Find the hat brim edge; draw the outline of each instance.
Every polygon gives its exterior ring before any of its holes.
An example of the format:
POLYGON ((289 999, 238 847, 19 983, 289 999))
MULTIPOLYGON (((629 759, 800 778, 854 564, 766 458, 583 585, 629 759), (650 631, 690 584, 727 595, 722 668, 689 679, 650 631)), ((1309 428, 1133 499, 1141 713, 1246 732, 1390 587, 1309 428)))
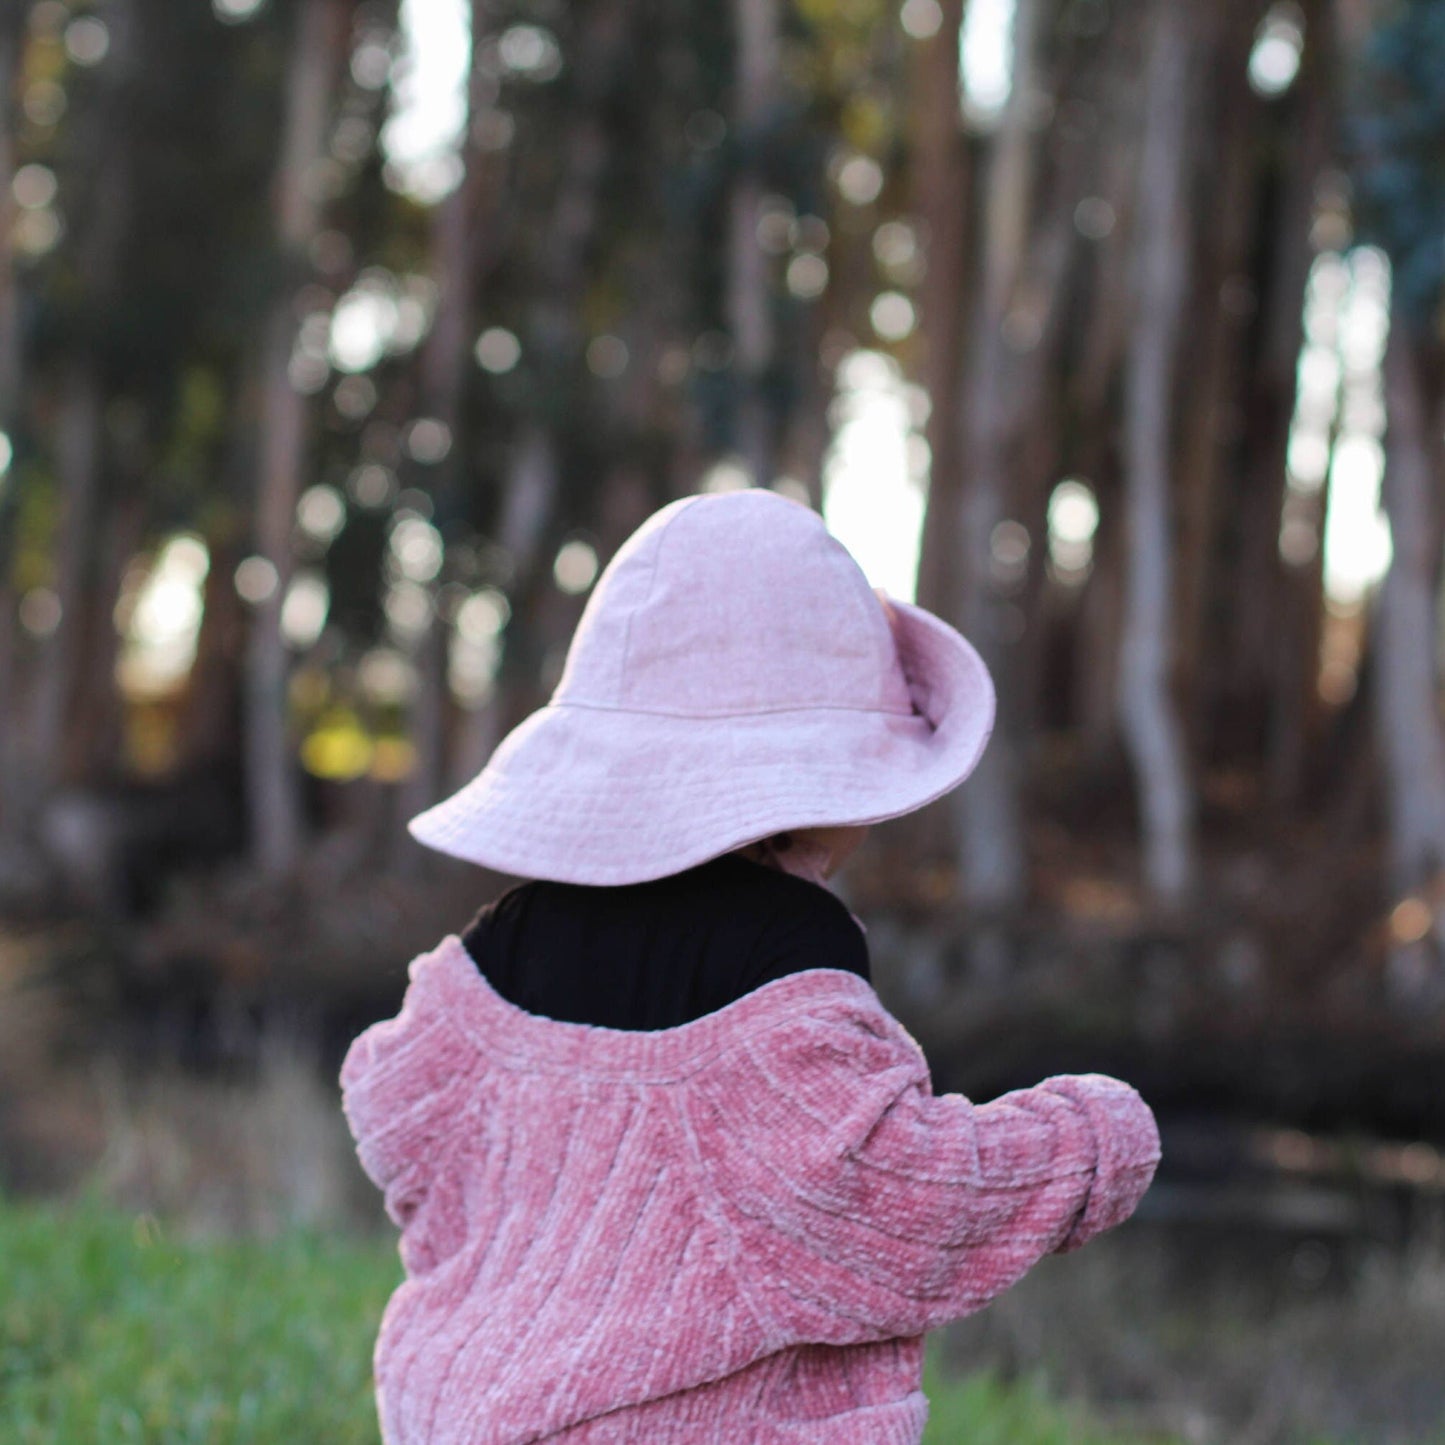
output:
MULTIPOLYGON (((857 760, 835 778, 808 762, 801 764, 814 783, 791 791, 737 793, 746 776, 717 775, 680 829, 659 828, 643 847, 632 833, 620 832, 628 856, 609 856, 603 825, 615 822, 592 807, 598 801, 576 784, 549 793, 544 782, 556 767, 540 765, 550 740, 564 756, 576 745, 568 704, 550 704, 534 713, 505 738, 482 773, 457 792, 407 821, 408 832, 422 846, 505 875, 585 884, 616 885, 667 876, 780 831, 814 827, 869 826, 911 814, 955 790, 976 768, 993 729, 997 703, 989 672, 975 649, 950 625, 914 604, 890 601, 895 638, 906 678, 927 720, 869 713, 877 737, 858 731, 859 751, 885 754, 865 764, 885 770, 874 787, 857 760), (851 789, 860 806, 840 806, 834 790, 851 789), (583 837, 590 816, 594 838, 583 837)), ((651 756, 665 757, 669 736, 683 739, 696 719, 621 714, 645 741, 636 744, 651 756)), ((813 723, 833 737, 853 726, 831 710, 798 709, 800 752, 813 723)), ((688 791, 687 780, 674 780, 671 791, 688 791)), ((750 723, 742 716, 730 738, 750 723)))

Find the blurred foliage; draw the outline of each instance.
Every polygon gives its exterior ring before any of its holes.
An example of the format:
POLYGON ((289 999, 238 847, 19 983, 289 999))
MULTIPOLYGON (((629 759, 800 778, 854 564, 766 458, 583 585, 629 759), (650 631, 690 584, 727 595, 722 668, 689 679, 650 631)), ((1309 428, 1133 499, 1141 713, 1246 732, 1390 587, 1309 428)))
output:
POLYGON ((1445 167, 1445 6, 1437 0, 1384 0, 1354 83, 1354 108, 1346 127, 1356 185, 1355 209, 1361 239, 1380 245, 1392 259, 1400 316, 1445 338, 1445 167))
POLYGON ((927 0, 599 0, 437 5, 467 123, 410 174, 387 130, 406 111, 411 37, 396 0, 34 0, 9 14, 16 66, 6 123, 14 213, 0 291, 0 429, 15 448, 0 493, 0 890, 64 907, 122 859, 184 856, 132 785, 180 793, 205 768, 219 800, 210 834, 244 841, 246 866, 291 879, 308 844, 355 829, 350 867, 424 870, 396 823, 477 771, 492 745, 550 694, 596 573, 644 516, 683 493, 751 482, 818 505, 859 556, 871 529, 902 558, 922 536, 917 599, 969 633, 1000 682, 1000 726, 968 796, 899 831, 916 866, 899 873, 894 896, 1001 908, 1079 895, 1059 880, 1107 864, 1134 911, 1204 900, 1251 927, 1283 897, 1199 865, 1205 845, 1272 856, 1307 831, 1318 876, 1359 880, 1324 952, 1357 959, 1421 941, 1387 925, 1403 895, 1428 901, 1445 857, 1445 771, 1426 767, 1429 682, 1411 692, 1412 720, 1369 718, 1393 704, 1370 615, 1391 553, 1380 489, 1386 409, 1378 366, 1389 317, 1434 317, 1445 277, 1445 6, 1253 0, 1187 13, 1164 0, 1033 0, 961 9, 927 0), (1381 790, 1437 772, 1440 803, 1405 864, 1383 864, 1381 790), (115 834, 97 859, 52 823, 67 788, 104 794, 115 834), (1141 203, 1146 140, 1169 134, 1175 151, 1149 174, 1185 177, 1172 217, 1141 203), (204 543, 204 565, 159 572, 177 533, 204 543), (1169 47, 1182 93, 1163 106, 1148 77, 1169 47), (1349 260, 1350 224, 1394 258, 1390 268, 1349 260), (1142 628, 1162 662, 1124 696, 1142 628), (1350 595, 1329 596, 1331 551, 1353 554, 1350 595), (1359 799, 1345 824, 1324 822, 1337 794, 1359 799), (968 93, 971 50, 986 58, 979 94, 968 93))

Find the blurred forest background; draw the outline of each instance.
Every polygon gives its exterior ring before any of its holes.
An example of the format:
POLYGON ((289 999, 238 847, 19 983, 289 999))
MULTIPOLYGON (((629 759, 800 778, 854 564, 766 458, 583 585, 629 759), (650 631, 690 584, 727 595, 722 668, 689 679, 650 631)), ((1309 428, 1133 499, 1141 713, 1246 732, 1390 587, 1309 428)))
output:
MULTIPOLYGON (((1156 1218, 1282 1237, 1283 1278, 1325 1289, 1360 1239, 1400 1247, 1445 1200, 1445 755, 1439 706, 1445 518, 1445 4, 1438 0, 332 0, 6 0, 0 7, 0 987, 0 1186, 55 1190, 100 1167, 119 1194, 250 1225, 275 1213, 174 1143, 236 1133, 237 1096, 160 1105, 135 1071, 324 1082, 354 1028, 396 1007, 407 961, 504 885, 413 845, 403 820, 474 775, 504 732, 547 698, 596 572, 646 514, 687 492, 767 485, 821 510, 876 583, 957 623, 1000 681, 1001 721, 979 773, 953 798, 876 833, 841 885, 868 923, 880 989, 928 1047, 940 1084, 986 1094, 1067 1067, 1113 1067, 1140 1084, 1167 1121, 1156 1218)), ((311 1130, 248 1144, 257 1170, 289 1170, 285 1208, 323 1217, 336 1205, 326 1093, 311 1130)))

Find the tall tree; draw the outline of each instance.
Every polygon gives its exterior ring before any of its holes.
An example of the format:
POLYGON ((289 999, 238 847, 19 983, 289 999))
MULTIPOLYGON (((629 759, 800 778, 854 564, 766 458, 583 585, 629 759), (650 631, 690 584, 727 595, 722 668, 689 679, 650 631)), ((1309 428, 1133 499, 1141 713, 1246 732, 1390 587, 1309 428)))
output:
POLYGON ((96 635, 96 623, 108 628, 109 598, 97 597, 105 505, 104 487, 107 462, 106 406, 113 388, 109 319, 119 295, 122 248, 133 222, 134 130, 128 122, 139 71, 137 15, 131 0, 108 11, 110 48, 75 156, 75 179, 79 187, 74 306, 70 316, 70 343, 61 364, 54 444, 55 475, 62 514, 54 548, 59 620, 41 653, 35 692, 35 738, 46 740, 35 780, 40 793, 62 781, 73 781, 84 767, 75 750, 82 674, 92 662, 91 651, 104 667, 111 642, 96 635))
POLYGON ((1373 32, 1365 37, 1363 73, 1353 98, 1352 151, 1362 234, 1385 248, 1391 262, 1391 325, 1383 372, 1388 423, 1383 497, 1395 553, 1380 596, 1377 624, 1378 671, 1373 700, 1388 797, 1390 882, 1398 889, 1416 888, 1445 869, 1445 754, 1439 708, 1441 548, 1445 525, 1445 465, 1441 437, 1445 342, 1441 309, 1445 294, 1445 254, 1439 242, 1445 220, 1445 20, 1439 6, 1413 0, 1385 11, 1373 32))
POLYGON ((956 604, 951 610, 1001 683, 1001 718, 974 778, 958 795, 963 873, 968 894, 975 901, 1000 907, 1019 902, 1028 884, 1019 791, 1019 762, 1002 665, 1002 627, 992 581, 992 547, 995 529, 1006 516, 1009 402, 1004 389, 1010 358, 1004 330, 1022 270, 1033 212, 1038 140, 1033 111, 1039 101, 1045 0, 1018 0, 1014 20, 1014 71, 1010 92, 992 142, 982 199, 982 273, 973 321, 974 336, 955 422, 962 427, 961 454, 966 460, 966 477, 959 514, 961 529, 956 604))
MULTIPOLYGON (((1248 542, 1245 585, 1240 591, 1240 650, 1254 669, 1271 708, 1267 751, 1269 790, 1278 804, 1298 799, 1303 791, 1319 703, 1318 665, 1324 606, 1322 545, 1309 565, 1285 568, 1277 539, 1286 493, 1289 439, 1299 398, 1299 356, 1305 340, 1304 315, 1321 181, 1338 162, 1339 60, 1336 31, 1339 8, 1323 0, 1308 0, 1300 12, 1306 25, 1300 71, 1288 99, 1292 104, 1283 151, 1284 175, 1271 255, 1270 307, 1259 365, 1253 379, 1255 435, 1250 439, 1254 462, 1250 493, 1260 517, 1248 542), (1250 609, 1273 612, 1278 620, 1272 640, 1263 629, 1246 630, 1250 609)), ((1323 488, 1313 497, 1311 521, 1323 537, 1325 497, 1323 488)))
POLYGON ((1177 479, 1178 498, 1177 655, 1182 665, 1180 699, 1191 740, 1203 740, 1207 690, 1213 672, 1205 642, 1205 625, 1218 568, 1215 564, 1220 529, 1221 493, 1237 427, 1230 422, 1242 405, 1241 389, 1248 375, 1246 345, 1254 298, 1247 276, 1257 220, 1255 208, 1264 106, 1248 84, 1248 60, 1256 36, 1257 6, 1249 0, 1217 7, 1203 39, 1209 50, 1208 60, 1219 79, 1208 99, 1207 120, 1219 142, 1201 158, 1201 172, 1219 202, 1199 219, 1198 257, 1190 304, 1190 327, 1197 340, 1191 367, 1192 397, 1181 418, 1177 479))
POLYGON ((767 394, 775 344, 771 263, 759 240, 765 194, 763 166, 780 96, 780 38, 777 0, 733 0, 736 46, 733 104, 734 139, 740 155, 729 208, 727 309, 734 349, 733 367, 737 378, 735 446, 756 485, 767 485, 774 479, 776 446, 775 425, 767 394))
POLYGON ((571 428, 583 414, 581 402, 586 347, 585 306, 604 217, 605 183, 617 141, 608 124, 608 108, 626 76, 637 11, 633 0, 597 0, 579 18, 574 41, 570 104, 564 109, 555 188, 549 193, 530 281, 531 326, 526 337, 536 382, 523 409, 504 484, 496 537, 510 559, 513 576, 512 623, 508 629, 503 678, 491 710, 477 716, 477 726, 501 733, 504 724, 531 710, 543 692, 542 665, 557 640, 550 632, 556 616, 548 606, 553 549, 567 529, 561 471, 571 428))
POLYGON ((1134 768, 1142 827, 1143 873, 1151 892, 1164 903, 1178 903, 1195 884, 1194 806, 1183 733, 1173 692, 1174 588, 1171 507, 1173 396, 1188 275, 1189 235, 1186 188, 1193 107, 1192 22, 1189 8, 1161 0, 1156 5, 1149 50, 1144 149, 1139 176, 1137 223, 1139 276, 1125 389, 1126 508, 1128 536, 1125 605, 1118 701, 1122 728, 1134 768))
MULTIPOLYGON (((461 153, 463 172, 459 185, 433 210, 430 269, 437 292, 436 317, 418 360, 417 405, 422 415, 441 423, 452 440, 445 456, 432 469, 431 488, 438 522, 445 528, 462 517, 467 486, 464 403, 472 362, 472 344, 483 260, 492 251, 505 181, 505 158, 488 140, 485 128, 498 88, 489 63, 488 44, 495 28, 493 0, 473 0, 470 11, 472 47, 468 87, 468 121, 461 153)), ((434 802, 448 781, 459 785, 463 778, 448 778, 446 750, 447 680, 447 623, 434 608, 417 646, 418 680, 411 730, 418 761, 401 788, 401 812, 407 817, 434 802)), ((405 845, 404 857, 418 857, 405 845)))
POLYGON ((18 731, 23 711, 17 704, 19 689, 17 599, 13 568, 18 493, 13 451, 18 435, 22 357, 18 289, 12 238, 17 209, 13 196, 18 84, 20 79, 25 16, 20 6, 11 5, 0 12, 0 430, 9 442, 13 457, 8 469, 0 471, 0 846, 18 844, 22 815, 19 799, 23 786, 18 731))
POLYGON ((1440 374, 1439 345, 1404 304, 1396 312, 1386 353, 1385 372, 1389 429, 1383 494, 1395 551, 1379 600, 1378 631, 1377 719, 1387 787, 1391 882, 1401 891, 1426 884, 1445 869, 1445 738, 1440 717, 1437 666, 1440 644, 1438 624, 1442 538, 1445 534, 1445 481, 1440 442, 1440 387, 1430 379, 1440 374))
POLYGON ((257 370, 259 451, 255 514, 255 551, 271 565, 277 584, 254 612, 247 664, 247 771, 251 837, 256 862, 265 874, 281 877, 295 866, 302 844, 302 818, 295 752, 289 724, 289 657, 281 626, 282 610, 292 572, 292 531, 308 446, 308 401, 291 382, 290 365, 299 323, 294 309, 297 284, 309 271, 313 244, 323 225, 324 198, 316 179, 323 158, 336 86, 345 60, 350 0, 300 0, 286 84, 281 142, 272 191, 274 239, 284 274, 263 324, 257 370))
POLYGON ((958 513, 962 486, 962 440, 948 399, 959 393, 966 333, 967 232, 970 158, 963 127, 959 69, 964 0, 944 0, 940 26, 932 36, 918 43, 913 67, 915 115, 911 161, 913 193, 926 238, 926 269, 920 295, 924 356, 919 378, 932 402, 925 432, 930 454, 926 525, 923 530, 916 592, 921 605, 947 611, 953 600, 947 596, 954 572, 954 551, 959 533, 958 513))

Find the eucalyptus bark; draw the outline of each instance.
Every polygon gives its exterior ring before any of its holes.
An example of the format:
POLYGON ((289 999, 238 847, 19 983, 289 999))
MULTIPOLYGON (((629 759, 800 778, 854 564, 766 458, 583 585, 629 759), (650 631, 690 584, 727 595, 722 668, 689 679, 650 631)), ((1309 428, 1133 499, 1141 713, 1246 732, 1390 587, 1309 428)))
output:
POLYGON ((283 877, 297 865, 303 840, 303 820, 295 748, 289 721, 289 653, 281 629, 282 606, 293 571, 291 537, 309 440, 308 401, 290 381, 290 364, 298 327, 292 286, 309 272, 309 248, 322 227, 323 203, 314 182, 316 166, 326 155, 327 129, 343 60, 349 13, 348 0, 304 0, 299 9, 286 86, 282 140, 272 191, 274 239, 287 279, 264 322, 259 363, 259 441, 254 540, 257 554, 271 564, 278 582, 273 592, 255 607, 247 658, 246 697, 246 755, 248 810, 254 861, 266 876, 283 877))
POLYGON ((734 133, 744 154, 735 179, 729 207, 727 311, 734 349, 733 367, 738 391, 734 437, 736 449, 755 484, 768 485, 775 478, 777 445, 776 424, 766 395, 775 347, 771 261, 758 240, 765 196, 761 164, 767 133, 779 100, 779 17, 777 0, 733 0, 736 43, 733 113, 734 133))
MULTIPOLYGON (((1270 318, 1264 394, 1274 402, 1259 413, 1265 426, 1255 441, 1264 467, 1252 492, 1259 504, 1257 536, 1247 539, 1250 568, 1242 594, 1247 602, 1262 599, 1261 613, 1277 615, 1277 626, 1240 637, 1268 698, 1267 780, 1274 803, 1285 806, 1300 797, 1307 771, 1313 725, 1319 716, 1318 663, 1324 609, 1323 566, 1324 488, 1315 495, 1312 516, 1321 542, 1311 563, 1290 570, 1281 560, 1278 539, 1286 492, 1288 446, 1298 395, 1298 360, 1304 341, 1304 303, 1314 251, 1310 238, 1319 179, 1336 158, 1338 40, 1335 31, 1339 9, 1321 0, 1306 0, 1306 46, 1291 100, 1297 108, 1289 133, 1282 224, 1276 237, 1274 308, 1270 318), (1268 605, 1271 585, 1279 602, 1268 605)), ((1248 624, 1243 611, 1238 619, 1242 629, 1248 624)))
MULTIPOLYGON (((468 89, 468 124, 462 154, 464 168, 460 184, 433 212, 430 273, 438 294, 435 320, 420 354, 417 406, 422 415, 440 421, 452 439, 447 455, 431 470, 430 485, 438 523, 444 527, 462 515, 466 489, 464 400, 471 368, 477 298, 488 241, 497 228, 505 160, 485 139, 484 122, 498 86, 487 65, 485 41, 493 27, 493 0, 473 0, 471 7, 472 60, 468 89)), ((449 623, 436 612, 434 589, 432 614, 414 650, 418 686, 412 703, 410 735, 416 750, 415 765, 397 793, 401 815, 407 818, 436 801, 446 785, 464 781, 449 774, 447 757, 449 623)), ((428 855, 418 851, 402 829, 394 832, 403 865, 417 868, 428 855)))
MULTIPOLYGON (((18 289, 11 238, 17 212, 12 186, 15 167, 16 94, 20 75, 25 15, 18 6, 9 6, 0 19, 0 427, 13 448, 18 439, 22 361, 19 320, 18 289)), ((0 471, 0 845, 17 845, 22 829, 22 796, 25 770, 22 754, 17 595, 13 573, 18 470, 12 463, 8 471, 0 471)))
POLYGON ((559 642, 548 630, 552 550, 559 538, 558 512, 562 497, 560 424, 584 378, 585 339, 582 324, 589 278, 588 261, 600 224, 604 182, 614 153, 615 137, 607 122, 606 105, 627 74, 628 49, 637 16, 632 0, 597 0, 585 17, 576 42, 578 72, 576 107, 567 124, 558 183, 547 231, 539 249, 530 342, 541 387, 513 442, 496 535, 512 560, 512 621, 508 627, 499 684, 488 706, 473 713, 467 727, 479 737, 460 742, 463 754, 475 757, 485 742, 498 737, 542 700, 540 669, 549 649, 559 642))
POLYGON ((925 432, 930 454, 928 491, 915 593, 920 604, 935 610, 947 610, 952 600, 948 595, 955 564, 962 485, 962 442, 951 402, 959 392, 966 335, 965 310, 969 177, 969 154, 962 123, 959 71, 964 0, 943 0, 941 26, 934 36, 918 43, 915 70, 916 115, 911 185, 926 240, 926 268, 919 296, 924 350, 919 379, 932 402, 925 432))
POLYGON ((60 620, 40 651, 35 689, 34 762, 30 783, 38 800, 59 783, 75 780, 90 761, 79 755, 77 723, 94 613, 109 614, 108 605, 97 606, 107 447, 105 416, 111 382, 104 369, 108 314, 117 297, 122 246, 132 219, 133 131, 125 122, 135 80, 138 47, 132 5, 120 4, 107 14, 112 42, 91 126, 89 196, 78 222, 77 267, 79 285, 74 318, 80 339, 63 366, 55 431, 55 465, 61 512, 55 550, 55 574, 60 620))
POLYGON ((1122 730, 1135 775, 1142 830, 1143 873, 1149 890, 1163 904, 1179 903, 1195 883, 1194 804, 1180 720, 1173 695, 1174 586, 1171 526, 1172 403, 1188 274, 1189 231, 1185 192, 1194 75, 1190 62, 1191 24, 1187 8, 1163 0, 1157 4, 1148 60, 1145 137, 1138 189, 1138 281, 1125 386, 1125 503, 1128 542, 1118 700, 1122 730))
POLYGON ((1201 229, 1199 271, 1192 301, 1192 333, 1197 339, 1190 362, 1190 396, 1183 420, 1179 465, 1178 618, 1179 695, 1187 733, 1202 745, 1215 671, 1205 637, 1213 586, 1218 585, 1221 569, 1215 565, 1220 529, 1224 473, 1235 450, 1242 408, 1241 379, 1245 374, 1245 344, 1254 296, 1240 284, 1248 274, 1263 106, 1249 88, 1247 67, 1258 19, 1253 6, 1237 3, 1215 18, 1221 32, 1211 42, 1217 71, 1224 78, 1217 96, 1211 97, 1211 119, 1220 141, 1210 157, 1209 187, 1218 200, 1201 229))
POLYGON ((1042 0, 1018 0, 1014 24, 1015 69, 1012 88, 991 147, 983 199, 983 263, 974 342, 963 381, 957 420, 964 430, 958 442, 965 477, 959 512, 961 566, 957 569, 957 601, 949 610, 989 665, 1000 691, 1000 718, 974 776, 956 796, 964 886, 970 902, 992 908, 1018 904, 1027 889, 1027 872, 1019 791, 1017 743, 1009 715, 999 600, 991 583, 992 537, 1005 514, 1012 407, 1005 387, 1011 365, 1004 329, 1021 275, 1030 226, 1038 144, 1032 120, 1039 87, 1044 8, 1042 0))
MULTIPOLYGON (((924 433, 929 449, 928 479, 915 588, 918 604, 947 616, 957 603, 953 593, 961 528, 962 442, 953 403, 960 390, 966 340, 970 158, 963 122, 960 87, 960 46, 965 0, 943 0, 941 25, 932 37, 916 42, 912 69, 914 108, 910 183, 915 208, 920 220, 926 265, 919 296, 923 352, 916 376, 931 402, 924 433)), ((950 859, 958 853, 958 810, 945 804, 924 810, 907 825, 908 842, 921 856, 950 859)))
POLYGON ((1393 538, 1393 561, 1380 590, 1375 640, 1378 672, 1372 692, 1387 793, 1390 879, 1400 893, 1431 881, 1445 866, 1445 748, 1438 703, 1437 661, 1440 643, 1437 605, 1445 475, 1441 474, 1439 449, 1431 432, 1439 432, 1439 408, 1430 406, 1422 378, 1421 341, 1407 331, 1408 317, 1396 316, 1386 351, 1385 376, 1388 427, 1383 499, 1393 538))

